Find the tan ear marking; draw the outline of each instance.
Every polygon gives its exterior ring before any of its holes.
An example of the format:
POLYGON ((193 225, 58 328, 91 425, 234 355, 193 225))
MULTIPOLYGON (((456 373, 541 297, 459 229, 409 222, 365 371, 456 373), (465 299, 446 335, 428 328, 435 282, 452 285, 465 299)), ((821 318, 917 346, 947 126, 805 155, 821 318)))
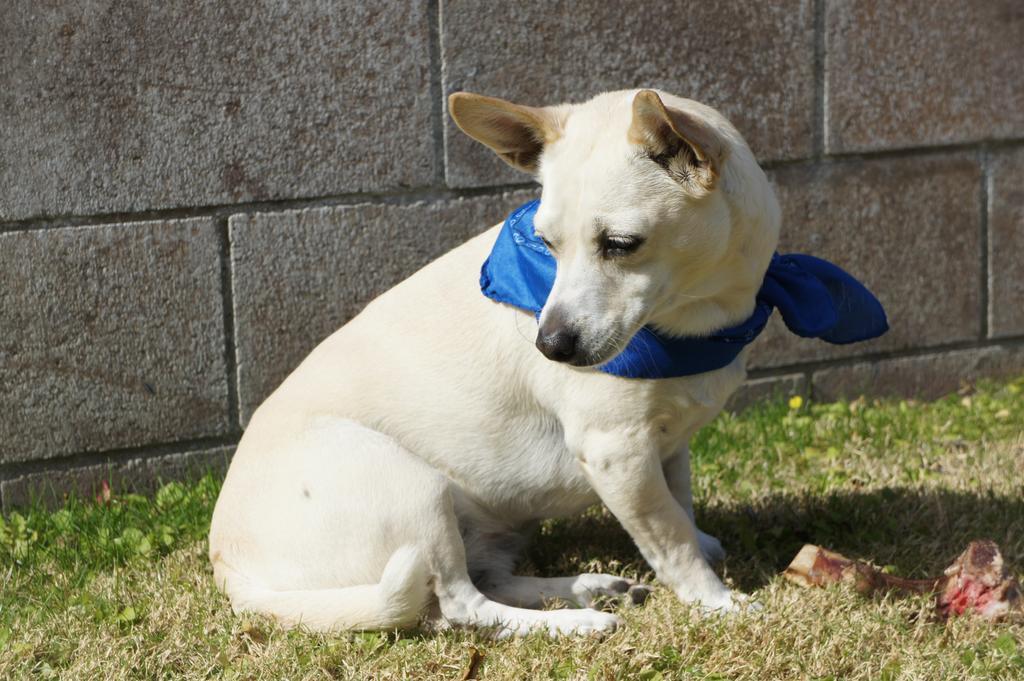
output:
POLYGON ((695 179, 708 190, 714 187, 725 159, 726 147, 712 127, 698 117, 688 112, 666 107, 657 93, 652 90, 642 90, 634 96, 632 111, 633 116, 628 133, 629 141, 647 149, 653 160, 664 166, 677 180, 684 181, 695 179), (689 162, 683 151, 693 155, 689 162))
POLYGON ((532 173, 536 173, 544 146, 557 140, 561 131, 561 121, 552 109, 526 106, 472 93, 458 92, 448 96, 449 111, 457 126, 469 136, 492 149, 499 157, 517 169, 532 173))

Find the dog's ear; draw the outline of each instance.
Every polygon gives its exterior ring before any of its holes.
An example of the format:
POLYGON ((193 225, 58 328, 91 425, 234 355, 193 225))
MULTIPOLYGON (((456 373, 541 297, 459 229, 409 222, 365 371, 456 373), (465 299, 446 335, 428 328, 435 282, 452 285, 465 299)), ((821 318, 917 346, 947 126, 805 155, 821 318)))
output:
POLYGON ((463 92, 459 92, 448 96, 449 111, 454 121, 463 132, 490 148, 507 163, 515 168, 532 174, 536 173, 544 146, 557 140, 561 133, 562 119, 555 108, 538 108, 515 104, 501 99, 463 92))
POLYGON ((657 93, 651 90, 642 90, 635 95, 632 105, 632 120, 628 134, 630 142, 642 146, 651 160, 662 166, 672 177, 685 186, 698 186, 708 191, 714 188, 726 156, 728 147, 711 126, 693 114, 676 109, 666 107, 657 93))

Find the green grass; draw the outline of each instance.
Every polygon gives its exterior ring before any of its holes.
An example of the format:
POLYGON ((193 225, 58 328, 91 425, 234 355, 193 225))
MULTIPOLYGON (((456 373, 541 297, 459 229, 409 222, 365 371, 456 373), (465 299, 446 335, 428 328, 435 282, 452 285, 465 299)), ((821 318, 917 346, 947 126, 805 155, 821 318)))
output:
MULTIPOLYGON (((235 617, 213 585, 205 554, 205 534, 220 482, 211 477, 189 484, 170 483, 153 496, 112 493, 108 498, 70 500, 57 512, 34 506, 0 520, 0 678, 462 678, 474 658, 483 657, 475 672, 482 679, 727 679, 1024 679, 1024 623, 983 624, 966 617, 942 624, 932 620, 927 598, 863 598, 846 589, 802 590, 777 576, 804 542, 817 543, 849 555, 869 558, 898 574, 920 576, 938 573, 971 539, 987 537, 997 540, 1011 564, 1024 565, 1024 378, 1020 381, 988 385, 932 403, 892 401, 794 405, 785 399, 719 418, 698 436, 693 448, 699 525, 722 540, 730 554, 722 572, 735 587, 757 594, 765 611, 725 618, 702 617, 660 587, 644 607, 621 610, 627 626, 605 639, 574 638, 551 641, 537 636, 497 643, 472 632, 397 632, 320 635, 281 629, 263 617, 235 617)), ((600 570, 653 579, 629 538, 607 513, 598 507, 577 518, 547 523, 539 529, 521 570, 548 575, 600 570)))

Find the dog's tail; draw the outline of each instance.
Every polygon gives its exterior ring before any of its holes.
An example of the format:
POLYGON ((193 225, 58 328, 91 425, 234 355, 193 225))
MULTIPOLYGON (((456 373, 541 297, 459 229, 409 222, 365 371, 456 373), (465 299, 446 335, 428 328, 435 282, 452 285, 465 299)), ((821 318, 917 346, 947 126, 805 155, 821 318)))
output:
POLYGON ((427 565, 414 546, 403 546, 396 551, 387 562, 379 583, 375 584, 316 590, 272 590, 256 584, 221 561, 215 561, 214 570, 217 583, 227 593, 236 612, 249 611, 266 614, 289 626, 301 625, 316 631, 361 630, 379 630, 405 627, 414 624, 427 605, 431 592, 427 565))

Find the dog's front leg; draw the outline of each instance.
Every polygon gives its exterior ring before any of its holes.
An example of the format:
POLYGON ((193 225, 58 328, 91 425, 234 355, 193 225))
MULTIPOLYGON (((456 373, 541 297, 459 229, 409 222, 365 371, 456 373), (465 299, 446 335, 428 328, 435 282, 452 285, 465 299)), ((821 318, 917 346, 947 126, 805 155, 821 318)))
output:
POLYGON ((578 458, 584 473, 604 503, 631 535, 644 557, 654 569, 659 580, 671 588, 682 601, 699 603, 713 610, 735 610, 741 599, 735 597, 712 570, 702 554, 694 522, 669 489, 656 449, 641 437, 632 439, 603 431, 583 436, 578 452, 578 458))
MULTIPOLYGON (((690 453, 688 445, 684 445, 672 456, 664 462, 663 469, 668 486, 673 496, 686 512, 691 520, 695 522, 692 495, 692 484, 690 460, 690 453)), ((726 553, 719 540, 715 537, 704 532, 697 528, 698 541, 705 558, 712 563, 724 560, 726 553)))

